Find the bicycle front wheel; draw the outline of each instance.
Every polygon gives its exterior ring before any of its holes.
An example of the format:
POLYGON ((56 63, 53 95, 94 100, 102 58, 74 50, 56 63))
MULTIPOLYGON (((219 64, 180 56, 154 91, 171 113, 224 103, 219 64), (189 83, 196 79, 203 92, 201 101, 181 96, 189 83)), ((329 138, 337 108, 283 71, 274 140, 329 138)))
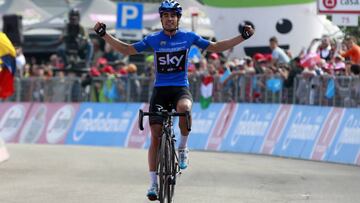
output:
POLYGON ((172 170, 171 151, 171 147, 170 142, 167 138, 166 133, 162 136, 159 153, 158 171, 159 185, 160 183, 159 193, 159 197, 160 203, 168 203, 172 202, 172 195, 173 191, 172 182, 172 170))

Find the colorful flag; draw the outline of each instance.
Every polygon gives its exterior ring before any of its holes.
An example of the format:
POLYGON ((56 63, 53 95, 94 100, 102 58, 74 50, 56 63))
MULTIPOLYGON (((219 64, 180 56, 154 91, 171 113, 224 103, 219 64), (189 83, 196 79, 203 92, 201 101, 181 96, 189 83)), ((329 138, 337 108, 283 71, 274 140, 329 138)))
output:
POLYGON ((208 75, 210 76, 205 76, 202 80, 201 88, 200 105, 202 109, 205 109, 209 107, 211 103, 212 99, 213 89, 213 83, 214 79, 213 76, 208 75))
POLYGON ((10 96, 14 93, 14 77, 16 70, 16 61, 15 63, 16 52, 14 47, 8 38, 4 33, 0 32, 0 98, 6 98, 10 96))

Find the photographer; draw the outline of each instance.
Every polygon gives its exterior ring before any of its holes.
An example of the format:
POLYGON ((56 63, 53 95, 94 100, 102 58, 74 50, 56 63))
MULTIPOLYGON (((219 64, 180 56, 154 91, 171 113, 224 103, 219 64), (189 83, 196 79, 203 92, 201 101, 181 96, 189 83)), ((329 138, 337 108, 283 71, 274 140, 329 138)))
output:
POLYGON ((71 9, 68 15, 69 21, 64 28, 64 32, 60 39, 63 45, 60 47, 59 54, 63 60, 66 67, 77 65, 84 63, 82 68, 86 68, 90 66, 91 59, 93 52, 93 47, 88 35, 86 31, 83 26, 79 24, 80 22, 80 13, 78 9, 71 9))

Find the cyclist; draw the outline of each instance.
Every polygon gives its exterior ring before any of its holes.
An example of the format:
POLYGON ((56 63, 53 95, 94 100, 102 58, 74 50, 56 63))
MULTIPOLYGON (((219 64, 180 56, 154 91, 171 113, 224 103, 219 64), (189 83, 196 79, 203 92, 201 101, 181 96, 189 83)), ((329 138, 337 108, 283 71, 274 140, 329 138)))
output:
MULTIPOLYGON (((177 112, 182 112, 191 111, 192 105, 192 97, 188 87, 189 85, 187 74, 187 55, 191 46, 195 45, 204 50, 215 52, 221 52, 231 48, 252 36, 255 31, 249 26, 245 26, 241 34, 231 39, 216 42, 212 42, 204 39, 195 33, 182 30, 179 29, 179 23, 182 13, 182 8, 178 2, 173 0, 164 0, 160 5, 159 10, 160 18, 163 29, 147 36, 141 41, 131 44, 126 43, 117 39, 106 33, 106 25, 98 21, 94 27, 95 32, 117 50, 123 54, 128 55, 136 54, 150 48, 154 50, 155 72, 156 72, 155 83, 150 103, 149 111, 153 112, 165 109, 171 104, 175 107, 177 112)), ((156 160, 162 121, 162 117, 150 117, 151 138, 151 142, 148 153, 148 160, 151 182, 147 195, 150 200, 156 200, 158 197, 158 188, 156 170, 156 160)), ((187 168, 188 160, 188 156, 187 141, 189 133, 186 126, 186 119, 181 117, 179 121, 181 136, 178 148, 179 158, 179 167, 183 169, 187 168)))

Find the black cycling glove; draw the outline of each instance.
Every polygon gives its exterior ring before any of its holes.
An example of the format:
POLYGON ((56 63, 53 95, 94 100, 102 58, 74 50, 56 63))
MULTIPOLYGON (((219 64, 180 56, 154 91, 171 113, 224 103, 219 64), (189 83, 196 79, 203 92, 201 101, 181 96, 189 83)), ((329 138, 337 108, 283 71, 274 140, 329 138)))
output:
POLYGON ((241 34, 244 40, 246 40, 250 38, 253 34, 247 30, 245 26, 243 26, 242 33, 241 34))
POLYGON ((103 37, 106 33, 106 24, 102 23, 100 23, 100 26, 96 29, 95 30, 95 31, 97 34, 98 35, 101 37, 103 37))

